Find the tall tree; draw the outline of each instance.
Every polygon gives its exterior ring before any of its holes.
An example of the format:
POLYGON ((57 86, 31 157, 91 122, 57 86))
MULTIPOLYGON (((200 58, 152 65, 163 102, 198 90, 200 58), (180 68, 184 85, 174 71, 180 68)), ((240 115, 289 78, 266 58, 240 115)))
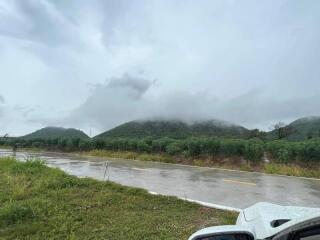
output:
POLYGON ((277 138, 280 139, 287 137, 292 131, 291 127, 288 126, 283 122, 280 121, 271 126, 271 130, 275 131, 277 135, 277 138))

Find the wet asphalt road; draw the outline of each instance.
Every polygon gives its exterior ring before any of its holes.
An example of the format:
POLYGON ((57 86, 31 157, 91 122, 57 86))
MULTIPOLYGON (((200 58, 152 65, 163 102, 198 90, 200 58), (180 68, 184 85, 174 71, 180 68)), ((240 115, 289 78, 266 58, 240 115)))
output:
MULTIPOLYGON (((169 195, 235 208, 242 209, 258 202, 268 202, 283 205, 288 205, 312 207, 320 207, 320 181, 316 180, 281 176, 273 176, 265 174, 234 171, 177 165, 152 162, 118 159, 108 159, 107 162, 108 167, 106 172, 105 159, 98 158, 56 153, 40 153, 18 152, 16 157, 21 160, 34 157, 40 158, 46 162, 50 167, 57 167, 73 175, 81 177, 90 177, 101 180, 106 179, 125 185, 147 189, 149 191, 165 195, 169 195)), ((12 155, 12 151, 0 149, 0 156, 7 155, 12 155)))

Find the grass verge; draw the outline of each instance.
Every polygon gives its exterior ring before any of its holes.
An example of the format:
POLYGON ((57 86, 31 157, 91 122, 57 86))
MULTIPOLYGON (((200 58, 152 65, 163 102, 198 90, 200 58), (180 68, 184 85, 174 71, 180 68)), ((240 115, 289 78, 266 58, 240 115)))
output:
POLYGON ((253 172, 252 171, 265 173, 301 177, 316 178, 320 179, 320 171, 319 167, 313 168, 308 168, 293 164, 265 163, 259 163, 253 164, 248 163, 242 159, 226 158, 213 158, 203 157, 201 158, 179 157, 162 154, 153 154, 132 152, 118 151, 97 150, 93 150, 88 152, 83 152, 84 155, 94 156, 98 157, 115 158, 134 159, 146 161, 152 161, 190 165, 204 167, 212 167, 229 169, 247 171, 253 172))
POLYGON ((268 164, 264 164, 263 167, 263 172, 270 174, 278 174, 290 176, 304 177, 311 178, 315 178, 320 179, 320 169, 318 168, 310 169, 312 168, 304 168, 300 166, 295 165, 291 165, 279 164, 272 163, 268 164))
POLYGON ((128 239, 185 239, 196 230, 208 226, 224 224, 234 224, 237 213, 207 208, 172 197, 160 196, 154 196, 141 189, 126 187, 110 182, 102 182, 87 178, 82 179, 68 175, 60 170, 47 167, 38 161, 19 162, 11 158, 0 158, 0 239, 128 239))

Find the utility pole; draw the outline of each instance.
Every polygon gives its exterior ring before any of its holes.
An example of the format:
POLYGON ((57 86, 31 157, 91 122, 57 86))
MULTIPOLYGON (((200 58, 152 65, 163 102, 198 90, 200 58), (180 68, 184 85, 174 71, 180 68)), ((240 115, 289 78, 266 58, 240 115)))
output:
POLYGON ((107 174, 107 181, 109 181, 109 170, 108 172, 109 168, 109 164, 108 161, 105 161, 105 169, 103 178, 104 182, 107 174))

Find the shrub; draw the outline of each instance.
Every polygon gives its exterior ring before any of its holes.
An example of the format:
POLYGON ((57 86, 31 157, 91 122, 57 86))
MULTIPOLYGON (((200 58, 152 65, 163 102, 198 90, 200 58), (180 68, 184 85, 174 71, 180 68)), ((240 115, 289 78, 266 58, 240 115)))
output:
POLYGON ((246 143, 244 151, 244 156, 245 154, 246 159, 253 161, 261 161, 261 160, 263 156, 264 150, 263 145, 261 142, 255 141, 250 141, 246 143))
POLYGON ((170 144, 166 147, 166 153, 168 153, 170 155, 176 155, 182 153, 182 149, 180 145, 176 142, 174 142, 170 144))
POLYGON ((221 141, 220 149, 220 153, 227 156, 243 156, 244 151, 245 147, 245 141, 243 140, 225 140, 221 141))
POLYGON ((284 148, 280 148, 277 154, 278 160, 279 162, 284 163, 288 163, 289 161, 289 150, 287 148, 283 147, 284 148))
POLYGON ((137 150, 140 152, 147 152, 147 153, 151 152, 152 148, 149 144, 148 146, 148 143, 142 140, 141 140, 137 142, 137 150))
POLYGON ((201 151, 201 143, 200 141, 195 139, 190 139, 192 140, 187 141, 187 151, 190 156, 196 156, 200 155, 201 151))
POLYGON ((92 142, 90 140, 84 139, 80 139, 78 146, 79 150, 84 151, 88 151, 92 149, 92 142))
POLYGON ((106 142, 102 139, 95 139, 92 141, 92 145, 94 149, 102 149, 106 146, 106 142))
POLYGON ((202 144, 201 149, 202 147, 202 152, 205 153, 213 155, 215 155, 219 154, 220 150, 221 142, 217 139, 209 139, 207 140, 202 144))

